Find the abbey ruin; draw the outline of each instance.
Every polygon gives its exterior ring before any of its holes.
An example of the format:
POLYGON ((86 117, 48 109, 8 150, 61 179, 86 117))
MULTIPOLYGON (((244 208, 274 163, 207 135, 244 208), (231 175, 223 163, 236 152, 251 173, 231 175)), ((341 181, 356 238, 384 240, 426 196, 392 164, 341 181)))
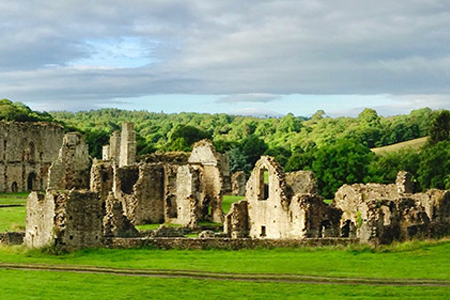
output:
POLYGON ((47 187, 47 182, 48 170, 51 164, 56 158, 62 142, 63 134, 63 128, 60 124, 38 123, 28 123, 13 122, 9 123, 0 123, 0 192, 22 192, 34 190, 45 190, 47 187))
POLYGON ((416 238, 439 237, 450 234, 450 191, 430 190, 424 193, 413 193, 411 175, 405 172, 400 172, 394 184, 364 184, 344 185, 338 190, 331 204, 326 203, 319 194, 314 174, 309 171, 283 172, 282 168, 272 157, 262 156, 256 163, 247 182, 243 171, 231 176, 228 157, 216 152, 212 143, 205 139, 194 144, 192 152, 155 153, 140 157, 136 157, 136 136, 132 123, 124 123, 121 132, 112 132, 109 145, 104 146, 102 160, 90 159, 84 137, 78 133, 67 133, 61 140, 60 148, 48 169, 47 183, 40 185, 41 189, 47 188, 45 194, 37 191, 30 193, 27 202, 27 216, 24 243, 30 247, 52 246, 66 251, 88 247, 129 247, 150 244, 164 247, 203 246, 207 243, 217 245, 255 245, 259 243, 289 244, 296 241, 319 241, 360 242, 372 244, 388 243, 416 238), (232 204, 229 212, 225 214, 222 209, 223 194, 245 195, 242 200, 232 204), (145 224, 162 224, 157 230, 138 231, 135 226, 145 224), (183 237, 187 233, 200 233, 197 238, 183 237), (163 224, 176 224, 177 226, 167 226, 163 224))

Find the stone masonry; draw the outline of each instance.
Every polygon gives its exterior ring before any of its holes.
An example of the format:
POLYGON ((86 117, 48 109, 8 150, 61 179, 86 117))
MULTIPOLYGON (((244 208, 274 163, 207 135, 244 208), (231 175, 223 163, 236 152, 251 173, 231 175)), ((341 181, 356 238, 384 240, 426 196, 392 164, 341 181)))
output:
POLYGON ((242 171, 238 171, 233 174, 231 179, 232 187, 232 194, 236 196, 243 196, 245 195, 246 181, 246 177, 245 172, 242 171))
POLYGON ((0 122, 0 192, 19 192, 35 190, 44 190, 47 186, 48 169, 53 161, 57 158, 59 149, 61 145, 63 137, 63 128, 60 124, 40 123, 0 122))
POLYGON ((342 211, 341 224, 341 236, 346 237, 357 236, 364 242, 376 244, 381 243, 389 243, 395 240, 407 240, 412 238, 437 237, 450 234, 450 192, 435 189, 429 190, 424 193, 412 193, 413 187, 411 180, 412 176, 406 172, 399 172, 395 184, 365 184, 344 185, 337 191, 332 205, 342 211))
POLYGON ((87 189, 89 188, 91 161, 88 152, 88 147, 84 140, 84 138, 80 133, 74 132, 70 132, 64 136, 62 145, 57 159, 52 164, 49 170, 48 188, 61 190, 64 189, 87 189))
POLYGON ((227 233, 234 237, 242 237, 248 230, 248 235, 252 238, 298 238, 313 237, 336 236, 339 226, 340 213, 323 202, 322 198, 316 194, 317 188, 313 173, 300 171, 285 174, 273 157, 263 156, 256 163, 247 185, 245 200, 234 206, 226 217, 224 227, 227 233), (247 204, 247 213, 245 208, 247 204))
POLYGON ((37 192, 32 192, 29 196, 27 202, 27 215, 25 239, 25 245, 33 248, 49 246, 53 246, 57 249, 68 250, 73 250, 90 247, 99 247, 103 245, 103 230, 102 221, 105 213, 102 207, 101 202, 97 194, 93 192, 83 190, 60 191, 48 190, 45 195, 37 192))

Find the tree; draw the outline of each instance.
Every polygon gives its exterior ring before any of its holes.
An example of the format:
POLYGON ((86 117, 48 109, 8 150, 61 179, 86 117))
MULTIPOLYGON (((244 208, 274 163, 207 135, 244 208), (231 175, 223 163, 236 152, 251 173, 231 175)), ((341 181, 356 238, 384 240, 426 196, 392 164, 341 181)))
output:
POLYGON ((434 145, 425 148, 420 154, 420 160, 418 172, 418 180, 420 184, 422 190, 430 188, 434 188, 445 189, 448 178, 445 178, 449 175, 450 165, 450 141, 443 141, 437 143, 434 145))
POLYGON ((291 151, 283 147, 274 147, 266 150, 267 151, 263 154, 274 157, 277 162, 283 167, 284 167, 291 155, 291 151))
POLYGON ((233 173, 239 171, 243 171, 248 174, 247 175, 251 173, 253 166, 247 162, 247 157, 243 155, 242 151, 237 147, 234 147, 227 151, 230 161, 230 169, 231 173, 233 173))
POLYGON ((379 123, 379 117, 377 113, 374 109, 366 108, 358 115, 358 119, 361 123, 373 125, 378 125, 379 123))
POLYGON ((369 148, 356 141, 341 139, 334 144, 329 146, 319 148, 314 155, 314 161, 312 164, 312 169, 316 175, 318 182, 318 187, 324 197, 328 198, 332 198, 337 189, 344 184, 350 184, 359 182, 363 182, 368 170, 369 163, 373 160, 374 155, 369 148))
MULTIPOLYGON (((204 131, 193 126, 187 125, 178 125, 173 131, 170 137, 169 142, 173 146, 169 146, 169 149, 173 150, 175 144, 176 145, 180 146, 183 144, 187 145, 189 149, 194 143, 203 139, 210 139, 211 135, 204 131), (185 140, 183 142, 179 140, 179 139, 185 140)), ((186 148, 183 145, 182 148, 186 148)))
POLYGON ((242 141, 241 146, 240 144, 240 149, 242 153, 246 158, 247 163, 253 166, 260 157, 260 156, 264 154, 268 147, 264 141, 256 136, 257 135, 250 135, 242 141))
POLYGON ((365 182, 388 183, 392 183, 394 182, 399 171, 407 171, 416 176, 418 170, 419 164, 419 155, 416 150, 409 148, 405 148, 398 151, 388 153, 381 155, 375 156, 374 160, 370 163, 368 173, 364 180, 365 182))
POLYGON ((284 167, 284 171, 286 172, 290 172, 300 170, 311 170, 313 161, 314 161, 314 151, 306 151, 301 150, 296 152, 291 156, 289 158, 286 163, 284 167))
POLYGON ((431 144, 435 144, 441 141, 443 141, 450 140, 450 111, 444 110, 437 115, 432 124, 430 130, 430 142, 431 144))

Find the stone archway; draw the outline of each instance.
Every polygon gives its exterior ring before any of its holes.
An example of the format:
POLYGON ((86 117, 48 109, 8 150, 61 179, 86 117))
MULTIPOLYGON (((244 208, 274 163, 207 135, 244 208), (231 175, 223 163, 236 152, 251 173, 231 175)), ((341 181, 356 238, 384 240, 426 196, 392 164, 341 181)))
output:
POLYGON ((18 186, 17 182, 14 181, 11 186, 11 192, 18 192, 18 186))
POLYGON ((30 172, 27 179, 27 190, 31 191, 33 190, 37 190, 38 188, 38 183, 37 176, 35 172, 30 172))

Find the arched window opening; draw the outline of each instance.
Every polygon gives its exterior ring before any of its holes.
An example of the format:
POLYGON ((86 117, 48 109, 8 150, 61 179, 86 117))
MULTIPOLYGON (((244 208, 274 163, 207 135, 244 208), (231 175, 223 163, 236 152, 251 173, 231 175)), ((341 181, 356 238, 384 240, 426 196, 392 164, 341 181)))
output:
POLYGON ((269 190, 270 192, 269 185, 269 171, 265 168, 264 168, 260 170, 259 177, 260 196, 260 200, 267 200, 269 197, 269 190))
POLYGON ((37 182, 37 176, 35 172, 31 172, 28 176, 27 181, 27 190, 31 191, 34 190, 38 189, 37 182))
POLYGON ((29 161, 31 162, 35 161, 35 146, 33 142, 31 141, 30 141, 27 148, 25 152, 25 158, 24 156, 25 161, 29 161))
POLYGON ((16 192, 18 192, 18 186, 17 182, 13 182, 11 186, 11 191, 15 193, 16 192))

